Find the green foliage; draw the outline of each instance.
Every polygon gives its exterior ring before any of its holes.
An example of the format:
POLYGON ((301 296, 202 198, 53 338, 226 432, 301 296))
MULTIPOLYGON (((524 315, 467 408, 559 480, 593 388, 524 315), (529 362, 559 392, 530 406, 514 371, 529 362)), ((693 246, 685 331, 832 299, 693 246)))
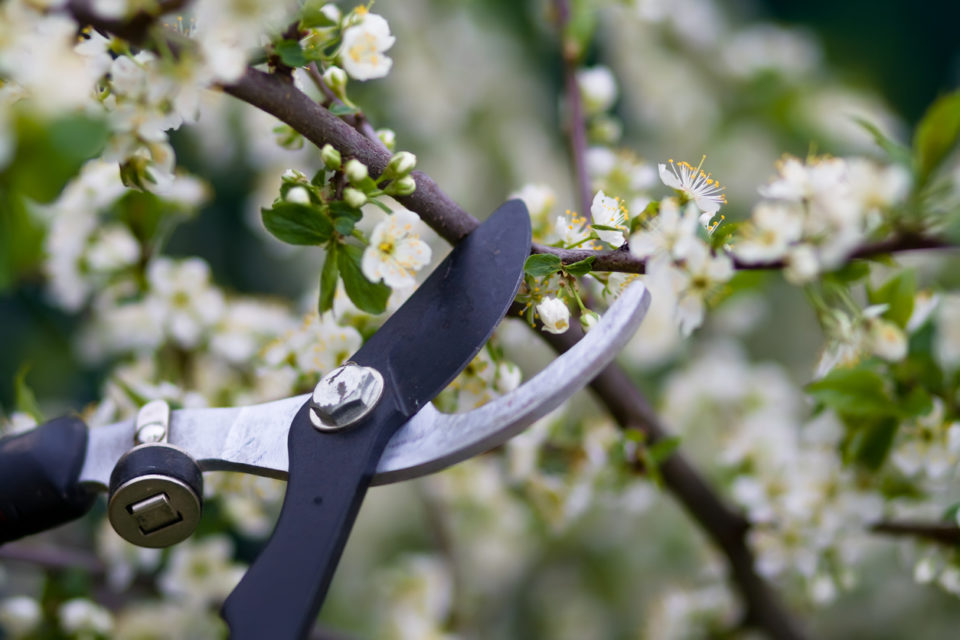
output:
POLYGON ((823 282, 833 284, 837 286, 846 287, 859 281, 869 276, 870 270, 870 266, 868 262, 863 260, 853 260, 840 268, 823 276, 823 282))
POLYGON ((885 378, 875 371, 861 366, 853 368, 839 368, 833 370, 823 378, 812 383, 807 386, 808 393, 821 404, 834 410, 842 416, 861 417, 883 417, 894 413, 896 408, 886 387, 885 378))
POLYGON ((274 52, 281 60, 286 65, 293 68, 303 67, 308 65, 310 60, 301 47, 299 41, 284 39, 274 44, 274 52))
POLYGON ((561 259, 557 256, 552 254, 533 254, 525 260, 524 268, 524 272, 533 277, 538 278, 547 277, 559 271, 563 267, 561 259))
POLYGON ((888 308, 884 313, 884 317, 904 329, 913 312, 916 289, 916 277, 913 270, 904 270, 877 289, 867 288, 870 304, 887 304, 888 308))
POLYGON ((346 292, 351 301, 361 310, 373 314, 383 313, 386 309, 386 304, 391 292, 390 287, 380 282, 374 283, 368 280, 362 272, 361 263, 363 250, 353 245, 342 245, 336 252, 339 271, 343 280, 346 292))
POLYGON ((847 425, 848 430, 847 436, 842 444, 844 460, 849 463, 857 463, 873 471, 877 470, 882 466, 888 455, 893 444, 899 425, 899 421, 892 417, 870 420, 847 425))
POLYGON ((913 159, 910 149, 902 144, 891 139, 874 124, 867 120, 856 116, 854 120, 858 124, 869 133, 870 133, 876 143, 888 156, 893 161, 908 166, 912 164, 913 159))
POLYGON ((106 141, 107 127, 103 121, 79 114, 66 116, 50 121, 39 121, 25 106, 15 112, 14 128, 17 133, 16 149, 12 157, 0 173, 0 292, 7 290, 17 281, 37 268, 43 256, 43 227, 33 216, 32 203, 50 203, 58 196, 68 181, 77 174, 84 162, 99 153, 106 141))
POLYGON ((333 231, 333 224, 323 212, 316 208, 305 204, 282 201, 276 203, 270 208, 263 208, 261 212, 264 225, 269 232, 283 242, 296 245, 321 245, 329 240, 333 231))
POLYGON ((347 115, 355 115, 359 110, 357 107, 344 104, 335 104, 330 106, 328 110, 334 115, 339 117, 347 115))
POLYGON ((570 275, 577 277, 583 276, 590 272, 592 268, 592 265, 595 260, 595 256, 591 256, 586 259, 563 266, 563 270, 570 275))
POLYGON ((923 117, 917 127, 914 139, 914 154, 916 165, 918 186, 923 186, 940 166, 943 161, 955 148, 960 138, 960 90, 937 99, 923 117))
POLYGON ((77 174, 84 162, 98 154, 106 142, 108 130, 105 121, 78 114, 66 116, 51 121, 41 121, 22 111, 15 124, 17 135, 17 146, 15 156, 0 176, 0 181, 25 198, 42 203, 50 202, 58 196, 69 179, 77 174))
POLYGON ((595 33, 598 19, 596 6, 588 0, 572 0, 569 5, 569 17, 564 29, 564 40, 565 54, 575 59, 580 59, 586 54, 595 33))
POLYGON ((328 245, 327 252, 321 273, 320 282, 320 291, 318 305, 318 311, 322 314, 332 308, 339 277, 338 259, 339 245, 337 242, 332 242, 328 245))
POLYGON ((17 411, 26 413, 35 419, 38 423, 43 422, 44 418, 34 393, 26 382, 26 376, 30 368, 30 364, 23 364, 17 372, 14 379, 15 406, 17 411))
POLYGON ((834 410, 847 428, 841 447, 841 453, 846 463, 859 465, 874 471, 880 468, 886 460, 894 442, 900 423, 927 415, 934 408, 933 397, 928 389, 913 383, 903 372, 914 370, 909 365, 917 359, 913 355, 892 369, 893 377, 875 369, 868 362, 856 367, 835 369, 823 378, 808 385, 807 391, 822 406, 834 410))
POLYGON ((8 290, 27 273, 36 268, 42 259, 44 234, 42 225, 32 217, 27 201, 12 189, 0 186, 0 293, 8 290))
POLYGON ((334 202, 329 205, 329 212, 333 219, 333 225, 337 232, 346 236, 352 233, 356 223, 362 218, 362 211, 343 202, 334 202))

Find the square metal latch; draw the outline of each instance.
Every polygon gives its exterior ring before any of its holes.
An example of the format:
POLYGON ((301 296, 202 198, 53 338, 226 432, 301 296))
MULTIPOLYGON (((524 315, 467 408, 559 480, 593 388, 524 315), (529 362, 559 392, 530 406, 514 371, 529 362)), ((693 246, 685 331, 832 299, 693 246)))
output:
POLYGON ((165 528, 182 520, 181 514, 174 509, 166 493, 161 493, 127 506, 128 510, 137 522, 142 533, 148 535, 165 528))

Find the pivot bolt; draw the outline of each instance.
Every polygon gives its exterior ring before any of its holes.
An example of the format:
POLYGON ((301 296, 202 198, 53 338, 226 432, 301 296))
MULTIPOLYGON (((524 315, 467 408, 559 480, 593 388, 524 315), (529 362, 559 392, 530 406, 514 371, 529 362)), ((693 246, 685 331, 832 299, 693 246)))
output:
POLYGON ((349 362, 325 374, 315 388, 309 404, 311 423, 320 431, 332 431, 342 429, 354 424, 370 413, 377 404, 383 392, 384 383, 382 375, 375 369, 349 362))

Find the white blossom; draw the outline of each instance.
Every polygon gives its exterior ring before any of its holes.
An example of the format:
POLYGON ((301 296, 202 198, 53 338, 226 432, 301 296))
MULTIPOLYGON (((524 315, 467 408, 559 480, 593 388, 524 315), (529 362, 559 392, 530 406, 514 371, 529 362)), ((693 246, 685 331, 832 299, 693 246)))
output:
POLYGON ((659 173, 661 180, 665 185, 674 189, 693 201, 703 214, 699 221, 705 226, 727 200, 723 192, 724 188, 709 174, 701 169, 706 156, 703 156, 698 166, 694 167, 689 163, 682 161, 675 163, 672 159, 668 160, 669 168, 663 163, 658 165, 659 173))
POLYGON ((733 249, 736 256, 748 262, 762 262, 780 259, 784 257, 792 244, 800 239, 802 232, 802 212, 791 203, 762 202, 755 207, 752 214, 751 224, 735 244, 733 249))
POLYGON ((633 255, 642 259, 651 258, 655 259, 682 260, 699 241, 696 236, 697 226, 697 213, 691 204, 682 209, 674 198, 662 200, 658 215, 641 230, 632 235, 630 239, 630 250, 633 255))
POLYGON ((168 565, 157 581, 162 592, 172 597, 192 605, 222 601, 236 585, 244 571, 242 566, 231 561, 232 544, 227 537, 218 535, 197 540, 189 540, 179 544, 172 551, 168 565))
POLYGON ((147 269, 147 277, 150 287, 150 297, 157 306, 165 330, 174 341, 184 347, 195 347, 221 317, 225 307, 222 293, 211 285, 209 267, 205 262, 197 258, 175 261, 164 256, 152 261, 147 269))
POLYGON ((628 213, 625 206, 621 203, 619 199, 606 196, 603 191, 598 191, 594 196, 591 206, 592 224, 614 228, 618 230, 608 230, 596 229, 597 236, 603 241, 615 248, 620 247, 625 241, 624 235, 627 231, 626 225, 628 213))
POLYGON ((0 601, 0 627, 13 638, 20 638, 25 637, 37 628, 42 618, 42 611, 39 603, 32 598, 25 596, 14 596, 0 601))
POLYGON ((361 264, 364 275, 370 280, 375 282, 381 280, 390 287, 402 288, 414 283, 414 273, 427 264, 431 256, 430 247, 420 239, 417 229, 419 218, 408 210, 397 210, 376 226, 371 234, 369 244, 364 251, 361 264))
POLYGON ((570 312, 566 304, 561 299, 553 297, 547 297, 537 305, 536 309, 543 325, 542 330, 550 333, 559 334, 566 332, 569 327, 570 312))
POLYGON ((388 23, 382 16, 365 12, 358 23, 345 29, 342 36, 341 62, 344 69, 353 78, 362 81, 386 76, 391 68, 393 60, 383 53, 391 48, 395 41, 395 37, 391 35, 388 23))
POLYGON ((58 608, 58 618, 63 629, 69 634, 82 637, 95 634, 100 635, 108 635, 113 629, 113 620, 109 611, 103 607, 89 600, 82 598, 75 598, 65 602, 58 608))

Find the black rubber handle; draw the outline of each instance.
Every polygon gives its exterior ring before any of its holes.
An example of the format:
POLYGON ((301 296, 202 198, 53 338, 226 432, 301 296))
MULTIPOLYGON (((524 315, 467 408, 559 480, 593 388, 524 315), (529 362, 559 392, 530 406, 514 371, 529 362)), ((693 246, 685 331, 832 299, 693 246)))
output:
POLYGON ((292 422, 288 442, 290 475, 280 516, 268 543, 223 605, 222 616, 229 626, 231 640, 260 640, 264 638, 287 640, 306 637, 312 628, 377 463, 391 435, 406 420, 385 397, 375 410, 359 424, 342 432, 320 433, 311 425, 306 404, 292 422))
POLYGON ((0 544, 56 527, 84 515, 92 506, 96 494, 80 485, 78 479, 85 459, 88 434, 87 426, 78 417, 66 416, 54 420, 28 432, 0 439, 0 544))

